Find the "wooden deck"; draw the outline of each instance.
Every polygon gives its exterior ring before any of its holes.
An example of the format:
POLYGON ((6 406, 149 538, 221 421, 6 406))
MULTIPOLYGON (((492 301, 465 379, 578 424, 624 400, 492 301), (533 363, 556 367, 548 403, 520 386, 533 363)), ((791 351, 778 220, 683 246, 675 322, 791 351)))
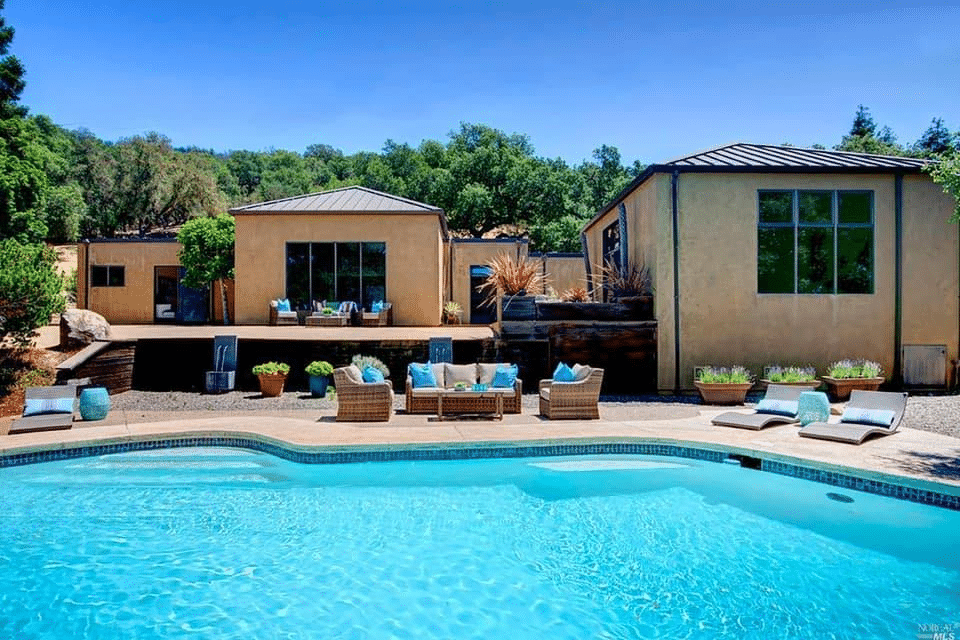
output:
POLYGON ((489 325, 448 325, 433 327, 410 327, 402 326, 380 327, 326 327, 239 325, 203 325, 199 326, 177 325, 112 325, 110 339, 114 342, 136 342, 142 340, 172 340, 213 339, 214 335, 235 334, 241 340, 278 340, 303 341, 394 342, 427 341, 432 337, 450 337, 455 341, 468 341, 492 339, 495 334, 489 325))

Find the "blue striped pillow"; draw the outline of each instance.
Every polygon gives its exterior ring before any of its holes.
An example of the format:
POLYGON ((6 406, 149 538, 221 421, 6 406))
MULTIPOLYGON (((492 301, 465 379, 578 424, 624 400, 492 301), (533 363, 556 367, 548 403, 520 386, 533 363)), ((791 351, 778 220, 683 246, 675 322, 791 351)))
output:
POLYGON ((74 409, 74 398, 64 397, 62 398, 51 398, 47 399, 29 398, 25 400, 25 407, 23 413, 24 417, 36 415, 64 413, 72 413, 74 409))

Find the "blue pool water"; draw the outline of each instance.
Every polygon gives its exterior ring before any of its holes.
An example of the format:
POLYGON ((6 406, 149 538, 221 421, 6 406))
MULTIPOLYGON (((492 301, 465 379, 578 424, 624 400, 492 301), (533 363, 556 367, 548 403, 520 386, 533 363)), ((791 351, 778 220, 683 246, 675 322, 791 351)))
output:
POLYGON ((960 513, 716 463, 639 456, 301 465, 258 453, 228 449, 172 449, 0 469, 0 638, 484 638, 915 638, 931 625, 960 627, 960 513), (829 492, 853 499, 852 503, 829 498, 829 492))

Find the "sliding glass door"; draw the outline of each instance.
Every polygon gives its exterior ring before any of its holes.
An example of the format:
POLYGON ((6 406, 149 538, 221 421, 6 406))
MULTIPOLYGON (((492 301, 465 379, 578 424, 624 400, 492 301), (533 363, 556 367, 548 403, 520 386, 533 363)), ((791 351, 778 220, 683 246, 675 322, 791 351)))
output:
POLYGON ((373 302, 385 300, 386 246, 381 242, 338 242, 294 243, 286 244, 286 294, 294 309, 309 309, 312 301, 351 301, 368 310, 373 302))

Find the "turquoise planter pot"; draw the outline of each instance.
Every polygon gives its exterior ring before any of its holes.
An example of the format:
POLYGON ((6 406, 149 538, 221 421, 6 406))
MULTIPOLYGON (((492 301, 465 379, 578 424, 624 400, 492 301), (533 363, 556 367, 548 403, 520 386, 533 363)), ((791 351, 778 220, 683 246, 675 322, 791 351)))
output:
POLYGON ((311 394, 315 397, 324 397, 326 396, 329 383, 329 376, 311 376, 309 378, 309 386, 311 394))
POLYGON ((107 389, 102 387, 93 387, 82 390, 79 401, 79 410, 82 418, 86 421, 93 421, 102 420, 106 418, 111 407, 111 402, 107 389))

